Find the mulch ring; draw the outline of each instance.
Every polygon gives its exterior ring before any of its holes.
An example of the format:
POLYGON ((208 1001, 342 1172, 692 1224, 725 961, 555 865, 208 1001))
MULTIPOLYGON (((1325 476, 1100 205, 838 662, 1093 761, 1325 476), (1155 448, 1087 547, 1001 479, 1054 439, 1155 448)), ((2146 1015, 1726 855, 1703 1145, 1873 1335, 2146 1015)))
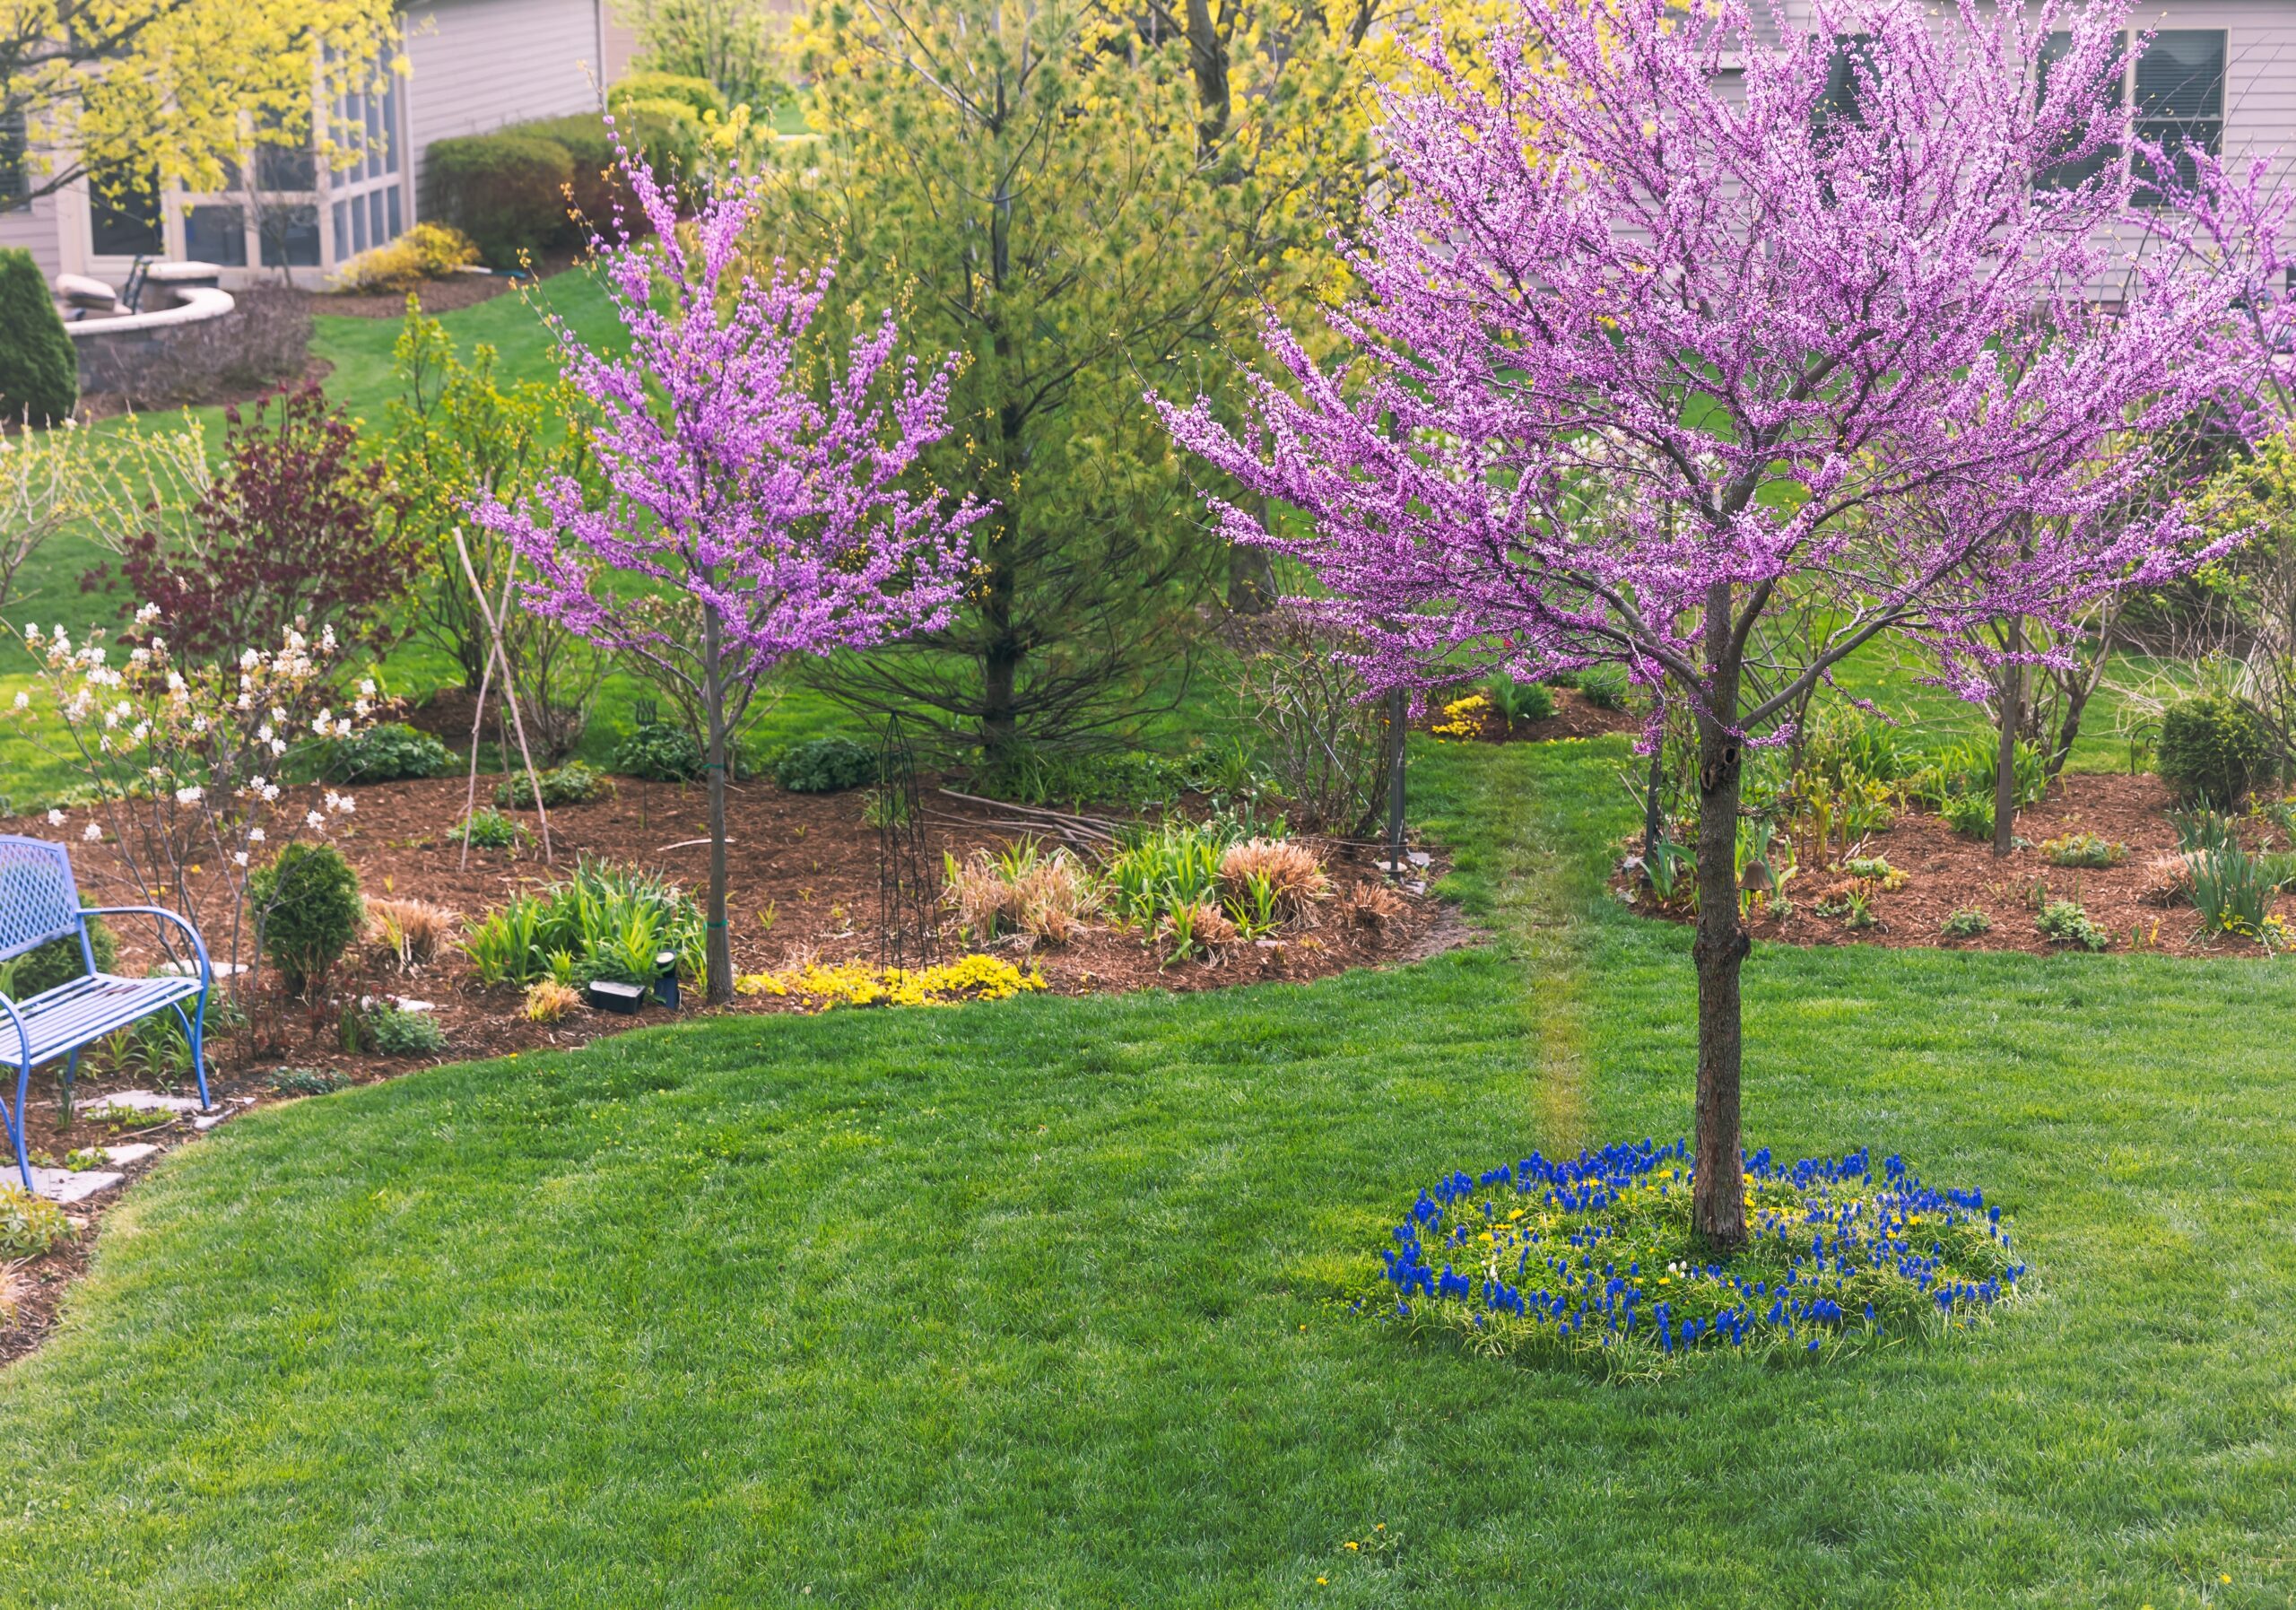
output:
MULTIPOLYGON (((1956 834, 1933 814, 1902 812, 1890 829, 1868 836, 1853 854, 1882 857, 1908 876, 1903 888, 1871 893, 1872 927, 1849 929, 1839 916, 1819 915, 1816 907, 1866 885, 1806 857, 1785 890, 1793 909, 1783 920, 1767 915, 1751 925, 1755 937, 1802 945, 1848 944, 2047 953, 2063 948, 2039 933, 2035 917, 2048 901, 2072 901, 2111 936, 2112 951, 2141 950, 2180 956, 2263 956, 2261 948, 2248 941, 2205 936, 2181 883, 2182 863, 2168 814, 2175 801, 2157 776, 2070 775, 2059 779, 2041 802, 2019 814, 2014 832, 2022 843, 2005 859, 1994 857, 1990 843, 1956 834), (2053 866, 2039 846, 2075 831, 2092 833, 2127 849, 2120 864, 2102 869, 2053 866), (1949 913, 1973 907, 1993 921, 1989 932, 1960 940, 1944 936, 1940 927, 1949 913)), ((1622 876, 1614 884, 1644 913, 1687 922, 1692 917, 1682 902, 1662 908, 1622 876)), ((2261 846, 2265 834, 2251 822, 2242 827, 2252 849, 2261 846)), ((2296 918, 2296 903, 2284 896, 2277 904, 2283 915, 2296 918)))
MULTIPOLYGON (((475 917, 517 890, 546 883, 587 855, 661 872, 698 892, 707 881, 706 796, 701 788, 618 779, 611 798, 550 812, 554 865, 544 865, 536 846, 516 852, 472 849, 465 866, 452 828, 464 815, 466 783, 460 778, 360 787, 355 816, 335 834, 370 894, 427 900, 475 917)), ((1352 968, 1412 962, 1465 942, 1470 932, 1453 909, 1425 892, 1446 866, 1439 857, 1398 892, 1378 875, 1376 847, 1318 840, 1335 891, 1307 927, 1169 966, 1134 933, 1095 923, 1057 948, 1020 936, 976 948, 944 923, 943 960, 978 948, 1040 971, 1048 993, 1074 996, 1147 988, 1190 992, 1270 980, 1307 981, 1352 968)), ((796 795, 757 779, 735 786, 729 804, 730 929, 737 972, 779 971, 804 962, 877 961, 881 835, 862 821, 865 794, 796 795)), ((231 1116, 281 1099, 268 1080, 281 1067, 326 1070, 354 1084, 379 1082, 436 1062, 573 1048, 600 1035, 671 1021, 657 1005, 626 1018, 582 1006, 553 1026, 526 1022, 515 988, 478 989, 457 953, 403 975, 371 954, 347 960, 337 994, 427 1001, 448 1040, 448 1053, 423 1059, 344 1053, 334 1007, 317 1012, 258 988, 250 1026, 212 1043, 211 1095, 231 1116)), ((152 1088, 150 1079, 91 1052, 83 1062, 73 1126, 64 1128, 53 1074, 36 1073, 27 1120, 28 1148, 57 1162, 74 1151, 130 1141, 161 1148, 120 1170, 130 1181, 196 1132, 193 1115, 156 1113, 124 1136, 101 1129, 90 1118, 121 1091, 152 1088)), ((68 1207, 82 1229, 77 1239, 43 1258, 0 1269, 0 1363, 31 1349, 52 1323, 57 1301, 84 1265, 91 1231, 116 1188, 68 1207)), ((926 878, 937 888, 942 852, 996 851, 1026 836, 1060 842, 1059 823, 1009 807, 952 797, 921 779, 926 878)), ((80 845, 77 817, 61 830, 37 817, 0 821, 0 831, 71 837, 82 892, 93 904, 126 904, 136 897, 112 848, 80 845)), ((138 973, 161 959, 149 924, 117 923, 122 971, 138 973)), ((221 881, 213 902, 195 896, 195 910, 219 963, 229 952, 221 881)), ((728 1011, 753 1013, 804 1011, 796 999, 744 995, 728 1011)), ((481 778, 479 802, 489 802, 496 777, 481 778)))

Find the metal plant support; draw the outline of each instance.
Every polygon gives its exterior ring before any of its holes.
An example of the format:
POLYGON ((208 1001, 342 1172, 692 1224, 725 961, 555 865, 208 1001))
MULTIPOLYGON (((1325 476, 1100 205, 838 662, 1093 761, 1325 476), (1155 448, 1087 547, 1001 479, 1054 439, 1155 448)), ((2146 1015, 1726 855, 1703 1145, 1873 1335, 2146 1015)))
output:
POLYGON ((879 833, 879 963, 882 968, 915 969, 929 966, 935 959, 939 916, 939 891, 935 878, 918 786, 915 756, 899 715, 888 717, 879 753, 878 787, 873 806, 879 833))

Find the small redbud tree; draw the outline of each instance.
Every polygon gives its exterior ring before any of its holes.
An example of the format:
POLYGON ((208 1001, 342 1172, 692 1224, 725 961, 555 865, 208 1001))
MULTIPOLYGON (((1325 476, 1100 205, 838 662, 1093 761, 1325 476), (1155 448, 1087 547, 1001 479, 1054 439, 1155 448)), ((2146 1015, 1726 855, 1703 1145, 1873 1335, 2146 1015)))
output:
POLYGON ((604 647, 639 657, 691 694, 705 718, 710 857, 708 898, 708 999, 729 1002, 734 980, 726 918, 726 796, 730 738, 765 678, 786 659, 879 643, 945 624, 969 568, 961 533, 981 512, 970 503, 951 507, 912 473, 919 450, 942 438, 953 359, 924 375, 913 359, 895 361, 898 330, 891 317, 855 338, 841 358, 807 343, 807 332, 832 281, 828 266, 808 280, 778 268, 768 283, 739 271, 743 237, 756 205, 755 180, 740 173, 717 182, 691 222, 681 226, 677 195, 627 153, 622 164, 651 235, 593 239, 628 350, 610 354, 553 318, 563 373, 598 409, 592 439, 605 492, 595 507, 570 476, 547 479, 522 503, 473 502, 471 518, 509 540, 539 578, 524 587, 526 605, 604 647), (661 631, 664 612, 647 602, 665 593, 698 607, 699 630, 690 636, 661 631))

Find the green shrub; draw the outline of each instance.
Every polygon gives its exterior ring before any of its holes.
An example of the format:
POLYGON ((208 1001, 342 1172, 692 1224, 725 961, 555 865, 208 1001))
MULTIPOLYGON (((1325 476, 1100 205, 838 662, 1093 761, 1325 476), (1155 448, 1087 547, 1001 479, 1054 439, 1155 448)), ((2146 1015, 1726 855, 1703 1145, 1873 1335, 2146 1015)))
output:
POLYGON ((2092 952, 2102 952, 2110 944, 2110 935, 2089 918, 2083 907, 2071 901, 2056 901, 2044 906, 2035 921, 2040 935, 2053 943, 2064 945, 2078 944, 2092 952))
POLYGON ((1587 667, 1578 674, 1578 689, 1587 702, 1601 709, 1614 711, 1624 710, 1628 706, 1631 691, 1630 678, 1622 668, 1612 664, 1587 667))
POLYGON ((775 764, 774 776, 780 788, 792 792, 814 793, 841 791, 877 780, 879 767, 876 755, 865 746, 843 736, 829 735, 806 740, 789 748, 775 764))
MULTIPOLYGON (((1931 752, 1909 779, 1909 791, 1944 814, 1945 802, 1955 796, 1980 796, 1986 800, 1989 831, 1991 803, 1996 791, 1998 764, 1997 743, 1992 737, 1973 735, 1954 741, 1931 752)), ((2021 811, 2039 801, 2045 796, 2048 781, 2044 760, 2032 745, 2019 742, 2013 752, 2012 783, 2013 803, 2021 811)))
POLYGON ((636 729, 615 747, 610 762, 614 772, 655 780, 681 782, 696 780, 703 777, 705 756, 700 744, 683 727, 657 723, 636 729))
POLYGON ((520 771, 506 778, 496 786, 492 797, 497 807, 532 809, 537 783, 543 805, 551 808, 587 804, 608 796, 612 786, 603 775, 580 761, 570 761, 560 767, 543 770, 535 779, 520 771))
POLYGON ((1965 938, 1975 937, 1989 932, 1993 926, 1991 918, 1983 910, 1973 907, 1961 907, 1951 912, 1941 924, 1941 933, 1948 938, 1965 938))
POLYGON ((402 723, 386 723, 371 727, 332 745, 327 762, 328 775, 338 781, 371 784, 436 777, 452 767, 454 756, 439 738, 402 723))
POLYGON ((427 164, 438 216, 472 239, 484 261, 496 267, 516 267, 522 251, 544 248, 570 237, 565 189, 576 179, 575 161, 564 144, 512 129, 488 135, 442 139, 428 146, 427 164))
POLYGON ((2126 845, 2105 840, 2095 833, 2072 832, 2045 840, 2039 848, 2049 864, 2062 867, 2101 869, 2119 865, 2127 857, 2126 845))
POLYGON ((1902 778, 1911 767, 1899 739, 1899 728, 1883 719, 1851 706, 1839 705, 1827 708, 1810 722, 1804 738, 1801 764, 1804 770, 1817 773, 1838 787, 1852 777, 1887 782, 1902 778))
POLYGON ((2186 699, 2169 708, 2161 720, 2156 762, 2158 772, 2187 799, 2205 801, 2220 807, 2231 807, 2267 776, 2272 757, 2268 735, 2253 706, 2227 693, 2211 692, 2186 699))
POLYGON ((69 418, 78 396, 77 355, 42 274, 28 250, 0 248, 0 417, 11 427, 28 420, 36 427, 69 418))
POLYGON ((407 1010, 394 1005, 377 1008, 366 1014, 361 1025, 361 1038, 376 1053, 389 1056, 432 1055, 444 1050, 448 1045, 444 1032, 431 1014, 407 1010))
MULTIPOLYGON (((67 936, 47 943, 5 964, 5 979, 0 979, 0 991, 17 1000, 26 999, 83 976, 87 970, 77 936, 67 936)), ((100 918, 88 919, 88 936, 99 974, 114 972, 117 966, 117 941, 112 932, 100 918)))
POLYGON ((24 1191, 20 1185, 12 1182, 0 1185, 0 1258, 8 1259, 39 1257, 72 1236, 72 1228, 61 1208, 52 1200, 24 1191))
POLYGON ((970 780, 973 789, 988 796, 1031 805, 1078 807, 1094 804, 1133 809, 1172 804, 1192 786, 1197 767, 1139 751, 1119 753, 1054 750, 1022 744, 1013 749, 998 765, 978 771, 970 780))
POLYGON ((529 831, 523 823, 495 810, 481 808, 455 828, 454 834, 458 841, 467 834, 468 841, 475 849, 516 849, 530 839, 529 831))
POLYGON ((264 950, 291 992, 303 995, 322 988, 330 970, 359 933, 364 916, 357 873, 332 845, 290 844, 249 879, 250 902, 260 917, 264 950))
POLYGON ((1948 795, 1939 804, 1939 814, 1952 831, 1963 836, 1981 840, 1991 839, 1995 830, 1995 802, 1991 794, 1967 793, 1948 795))
POLYGON ((709 79, 658 71, 639 71, 630 74, 613 83, 607 95, 608 110, 618 116, 632 103, 666 100, 684 103, 697 118, 712 112, 722 117, 729 112, 726 99, 709 79))

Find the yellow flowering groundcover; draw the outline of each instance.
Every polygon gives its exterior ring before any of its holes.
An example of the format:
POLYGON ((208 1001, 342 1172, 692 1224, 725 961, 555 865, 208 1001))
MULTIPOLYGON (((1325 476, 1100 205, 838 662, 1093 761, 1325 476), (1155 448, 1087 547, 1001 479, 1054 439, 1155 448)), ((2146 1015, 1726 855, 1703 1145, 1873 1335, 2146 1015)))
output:
POLYGON ((809 962, 800 968, 741 976, 735 988, 746 995, 796 998, 811 1010, 825 1010, 837 1005, 926 1005, 998 999, 1048 988, 1040 971, 1032 966, 1024 975, 1015 964, 978 953, 920 969, 879 968, 859 961, 825 965, 809 962))

